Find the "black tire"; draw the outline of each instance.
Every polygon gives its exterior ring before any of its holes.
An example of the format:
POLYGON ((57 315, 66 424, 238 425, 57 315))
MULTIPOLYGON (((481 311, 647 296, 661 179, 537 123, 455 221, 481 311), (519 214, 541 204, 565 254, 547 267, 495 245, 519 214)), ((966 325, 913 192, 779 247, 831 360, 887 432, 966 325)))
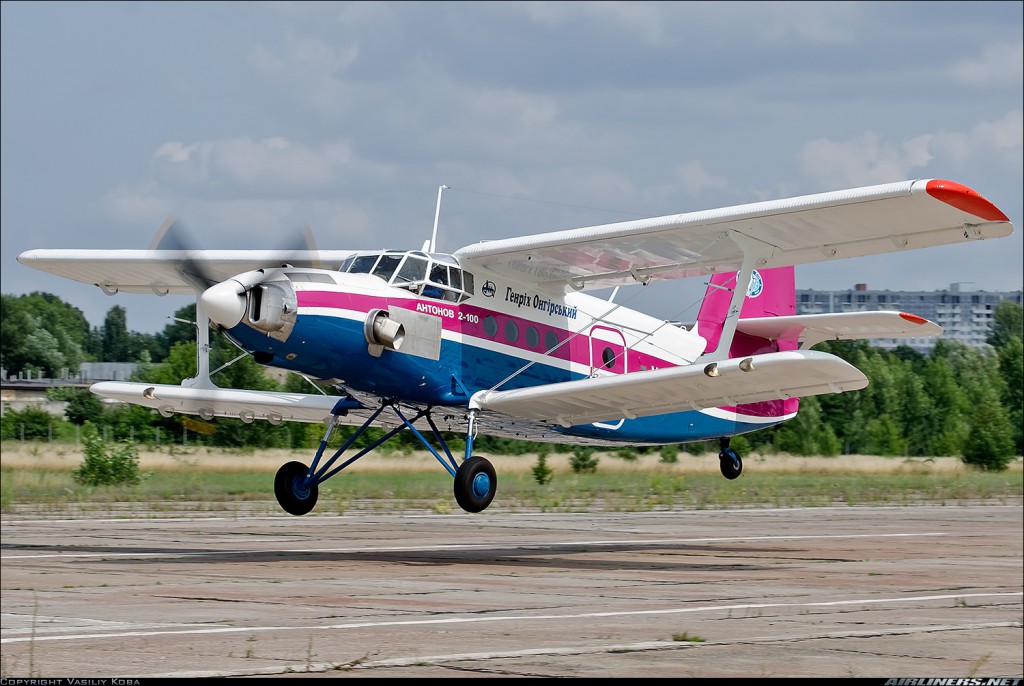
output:
POLYGON ((318 486, 314 484, 308 487, 302 487, 309 467, 298 461, 292 461, 283 465, 278 471, 275 478, 275 495, 278 502, 285 511, 293 515, 300 516, 306 514, 312 510, 316 504, 318 497, 318 486))
POLYGON ((463 510, 473 513, 482 512, 491 502, 496 492, 497 484, 496 473, 491 463, 483 457, 473 456, 461 464, 457 470, 454 482, 454 491, 455 499, 463 510))
POLYGON ((742 472, 742 460, 738 453, 730 449, 725 449, 719 454, 720 462, 720 469, 723 476, 727 479, 733 480, 739 477, 742 472))

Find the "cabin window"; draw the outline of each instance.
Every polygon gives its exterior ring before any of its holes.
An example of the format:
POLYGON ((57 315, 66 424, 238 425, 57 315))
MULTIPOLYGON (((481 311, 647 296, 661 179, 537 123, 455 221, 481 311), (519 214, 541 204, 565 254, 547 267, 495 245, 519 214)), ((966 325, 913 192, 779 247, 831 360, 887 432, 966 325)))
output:
POLYGON ((510 319, 506 323, 504 329, 505 337, 510 343, 514 343, 518 338, 519 334, 519 330, 516 322, 510 319))
POLYGON ((484 328, 485 332, 488 336, 492 337, 496 336, 498 329, 498 325, 495 317, 491 315, 487 315, 484 320, 484 328))
POLYGON ((539 344, 540 340, 539 333, 535 326, 530 325, 526 330, 525 337, 527 345, 531 348, 536 348, 539 344))
POLYGON ((547 352, 550 352, 556 348, 559 344, 559 339, 557 334, 553 331, 548 331, 545 335, 545 345, 547 352))
POLYGON ((604 367, 611 370, 614 366, 615 360, 615 354, 613 350, 609 347, 605 347, 602 352, 602 358, 604 367))

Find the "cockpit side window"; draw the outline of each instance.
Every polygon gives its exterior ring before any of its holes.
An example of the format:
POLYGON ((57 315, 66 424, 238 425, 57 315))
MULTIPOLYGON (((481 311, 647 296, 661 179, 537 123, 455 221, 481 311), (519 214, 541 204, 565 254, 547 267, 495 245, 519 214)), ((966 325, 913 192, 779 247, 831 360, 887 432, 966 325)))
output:
POLYGON ((449 267, 450 285, 457 290, 462 290, 463 286, 462 281, 462 273, 460 269, 455 267, 449 267))
POLYGON ((373 270, 372 274, 381 278, 386 281, 390 281, 392 276, 397 269, 402 259, 402 255, 383 254, 380 258, 373 270))
POLYGON ((449 285, 448 272, 447 266, 442 264, 435 264, 432 268, 430 274, 430 280, 431 282, 445 286, 449 285))
POLYGON ((401 286, 414 283, 418 284, 426 279, 427 261, 411 255, 407 255, 393 281, 395 285, 401 286))
POLYGON ((360 255, 352 258, 347 270, 350 273, 370 273, 379 256, 378 254, 374 254, 370 255, 360 255))

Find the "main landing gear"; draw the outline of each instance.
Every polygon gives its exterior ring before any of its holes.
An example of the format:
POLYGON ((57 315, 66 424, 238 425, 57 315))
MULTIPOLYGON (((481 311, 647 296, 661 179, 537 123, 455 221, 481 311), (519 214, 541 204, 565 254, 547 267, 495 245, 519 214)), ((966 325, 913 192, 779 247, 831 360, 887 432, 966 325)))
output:
POLYGON ((730 448, 730 437, 722 437, 720 440, 720 451, 719 455, 720 465, 720 470, 723 476, 728 479, 733 480, 739 477, 742 472, 742 460, 739 454, 730 448))
POLYGON ((324 464, 320 463, 339 416, 344 416, 353 406, 344 398, 335 407, 323 438, 309 467, 298 461, 288 462, 279 469, 275 478, 275 495, 282 508, 290 514, 301 516, 311 511, 317 502, 319 485, 407 427, 433 455, 454 479, 454 497, 464 511, 474 513, 483 511, 492 501, 496 492, 497 480, 494 466, 482 456, 472 456, 476 411, 470 410, 464 461, 459 465, 431 417, 429 409, 419 411, 411 420, 406 418, 394 403, 384 402, 324 464), (334 468, 341 456, 376 419, 388 407, 403 423, 334 468), (424 417, 433 436, 444 452, 444 458, 413 424, 424 417))

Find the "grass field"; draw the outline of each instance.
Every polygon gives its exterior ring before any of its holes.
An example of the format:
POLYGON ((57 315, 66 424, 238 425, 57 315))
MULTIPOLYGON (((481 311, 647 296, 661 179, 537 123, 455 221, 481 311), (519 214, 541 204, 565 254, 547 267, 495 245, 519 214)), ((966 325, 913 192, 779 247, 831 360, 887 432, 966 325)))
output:
MULTIPOLYGON (((550 483, 540 486, 531 475, 537 456, 490 456, 498 474, 498 493, 491 507, 506 510, 578 511, 587 510, 633 511, 654 509, 857 504, 959 503, 967 501, 1018 502, 1024 495, 1024 475, 1020 458, 1006 472, 990 473, 969 469, 957 458, 903 458, 868 456, 812 457, 747 455, 743 475, 731 482, 719 474, 717 453, 695 456, 680 452, 677 464, 666 464, 651 454, 630 462, 611 453, 600 454, 596 473, 574 474, 567 453, 548 456, 548 465, 555 473, 550 483)), ((233 509, 270 513, 281 512, 273 497, 273 475, 282 463, 295 459, 308 463, 309 453, 278 450, 256 453, 200 448, 141 452, 142 484, 128 487, 89 487, 76 484, 71 473, 82 461, 81 450, 72 445, 5 442, 0 447, 0 508, 5 513, 120 512, 155 516, 172 512, 233 509)), ((452 495, 452 480, 429 453, 406 454, 370 454, 324 484, 314 514, 336 514, 351 511, 425 510, 437 513, 460 512, 452 495)))

